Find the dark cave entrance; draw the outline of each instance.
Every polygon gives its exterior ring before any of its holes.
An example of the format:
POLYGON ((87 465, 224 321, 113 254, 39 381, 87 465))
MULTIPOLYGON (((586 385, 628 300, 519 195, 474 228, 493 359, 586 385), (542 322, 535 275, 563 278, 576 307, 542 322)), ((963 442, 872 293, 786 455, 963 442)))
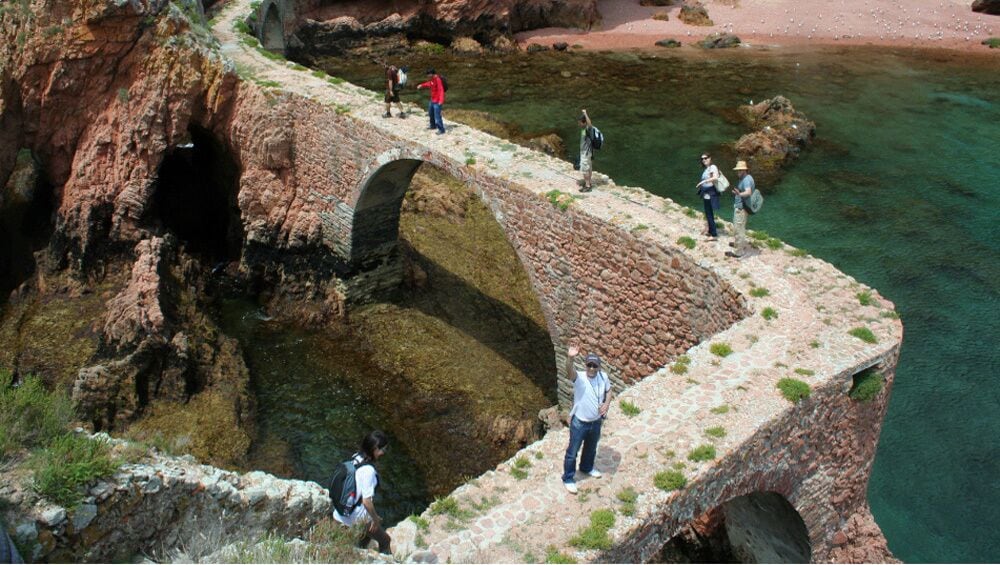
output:
POLYGON ((193 126, 189 129, 190 142, 173 147, 165 157, 159 169, 147 223, 159 232, 171 232, 179 238, 187 251, 213 263, 239 260, 244 237, 237 199, 239 174, 239 168, 225 147, 207 130, 193 126))
POLYGON ((664 563, 807 563, 811 561, 811 547, 807 528, 801 516, 785 497, 775 492, 754 492, 730 500, 700 516, 687 525, 663 547, 655 562, 664 563))
POLYGON ((5 303, 11 293, 34 273, 36 266, 34 253, 44 248, 52 235, 54 227, 55 195, 54 187, 45 179, 38 164, 30 150, 22 149, 18 154, 15 168, 4 186, 0 187, 0 261, 0 306, 5 303))

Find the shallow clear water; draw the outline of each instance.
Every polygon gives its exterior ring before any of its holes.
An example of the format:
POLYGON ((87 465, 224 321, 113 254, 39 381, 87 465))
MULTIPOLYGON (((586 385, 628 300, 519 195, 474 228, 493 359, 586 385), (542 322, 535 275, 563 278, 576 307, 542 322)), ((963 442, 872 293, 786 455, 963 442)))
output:
MULTIPOLYGON (((905 327, 904 345, 869 489, 870 505, 895 554, 906 562, 996 562, 1000 557, 1000 396, 997 346, 1000 285, 1000 179, 1000 57, 864 48, 846 48, 804 52, 785 50, 649 56, 632 53, 542 55, 487 59, 418 58, 406 61, 416 70, 432 64, 449 77, 448 106, 486 110, 529 131, 558 131, 574 154, 578 136, 574 121, 583 106, 606 135, 606 144, 594 166, 616 180, 700 208, 692 188, 699 177, 698 153, 711 150, 719 164, 731 169, 733 156, 724 146, 744 132, 730 117, 735 105, 782 94, 817 124, 817 141, 777 184, 762 187, 767 197, 765 212, 752 218, 750 228, 764 230, 829 261, 895 302, 905 327)), ((377 90, 378 70, 358 63, 326 62, 327 71, 377 90)), ((403 100, 424 101, 417 93, 406 93, 403 100)))

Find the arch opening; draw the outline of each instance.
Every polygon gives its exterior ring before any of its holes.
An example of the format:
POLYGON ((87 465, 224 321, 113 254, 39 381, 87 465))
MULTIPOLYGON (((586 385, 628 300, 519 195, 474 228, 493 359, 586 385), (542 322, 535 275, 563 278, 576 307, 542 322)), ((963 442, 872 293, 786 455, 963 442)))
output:
POLYGON ((285 48, 282 18, 276 3, 271 3, 265 12, 262 27, 262 44, 264 48, 273 51, 283 52, 285 48))
POLYGON ((243 244, 244 236, 237 200, 239 169, 235 161, 222 144, 208 131, 193 125, 189 130, 190 142, 173 147, 161 162, 153 191, 152 204, 145 214, 144 223, 159 233, 171 232, 182 241, 187 251, 213 263, 239 259, 243 244))
POLYGON ((40 167, 31 151, 23 148, 18 154, 14 168, 5 185, 0 186, 0 305, 6 303, 11 292, 16 289, 34 273, 36 266, 34 253, 45 247, 54 230, 55 194, 54 187, 46 181, 40 167))
POLYGON ((811 559, 811 547, 806 526, 801 516, 783 495, 775 492, 754 492, 730 500, 703 514, 688 524, 663 547, 656 561, 663 563, 808 563, 811 559))

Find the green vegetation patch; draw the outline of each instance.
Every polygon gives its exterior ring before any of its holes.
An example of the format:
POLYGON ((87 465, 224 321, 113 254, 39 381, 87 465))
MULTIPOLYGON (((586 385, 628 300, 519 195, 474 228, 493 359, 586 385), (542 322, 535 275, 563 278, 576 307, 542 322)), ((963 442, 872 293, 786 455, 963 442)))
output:
POLYGON ((873 371, 865 371, 854 376, 852 388, 849 393, 851 399, 861 402, 868 402, 874 399, 882 390, 885 384, 885 379, 883 374, 873 371))
POLYGON ((681 236, 677 241, 678 244, 689 249, 695 249, 696 243, 694 239, 688 236, 681 236))
POLYGON ((553 190, 546 193, 546 196, 551 204, 556 207, 561 211, 565 212, 571 205, 576 198, 576 197, 570 194, 564 193, 558 190, 553 190))
POLYGON ((523 456, 519 456, 514 462, 511 469, 511 475, 515 477, 518 480, 523 480, 528 477, 528 473, 527 469, 531 467, 532 465, 529 459, 523 456))
POLYGON ((32 449, 46 445, 59 436, 66 434, 74 415, 72 403, 67 394, 61 391, 52 393, 48 392, 39 378, 32 376, 27 377, 18 387, 13 387, 13 377, 9 371, 0 370, 0 461, 5 460, 21 449, 32 449))
POLYGON ((634 515, 638 496, 637 492, 631 487, 626 487, 626 488, 618 492, 616 496, 622 504, 621 509, 622 514, 628 516, 634 515))
POLYGON ((612 547, 612 540, 607 532, 615 524, 615 519, 614 512, 609 509, 600 509, 592 512, 590 516, 590 525, 580 530, 578 534, 569 540, 570 545, 583 549, 590 549, 607 550, 612 547))
POLYGON ((804 376, 814 376, 815 372, 811 370, 803 368, 797 368, 793 371, 797 374, 804 376))
POLYGON ((421 516, 415 515, 411 515, 407 518, 416 525, 418 531, 427 531, 429 528, 429 521, 421 516))
POLYGON ((641 409, 634 404, 625 400, 621 400, 619 404, 622 411, 627 417, 632 417, 636 416, 641 413, 641 409))
POLYGON ((867 343, 877 343, 877 339, 873 332, 869 329, 865 327, 858 327, 850 330, 848 333, 853 336, 867 343))
POLYGON ((991 37, 982 41, 982 44, 987 46, 991 49, 1000 48, 1000 37, 991 37))
POLYGON ((731 346, 727 343, 723 342, 719 342, 711 344, 710 349, 711 353, 717 356, 721 357, 725 357, 733 353, 731 346))
POLYGON ((764 319, 769 321, 774 319, 778 317, 777 311, 772 307, 766 307, 762 310, 761 315, 764 319))
POLYGON ((725 414, 729 412, 730 408, 729 404, 725 404, 712 408, 710 411, 711 413, 719 415, 725 414))
POLYGON ((687 456, 687 459, 694 462, 700 462, 712 460, 716 458, 716 449, 714 445, 708 444, 703 444, 690 451, 687 456))
POLYGON ((874 300, 870 291, 864 291, 856 294, 856 296, 861 306, 868 306, 874 304, 874 300))
POLYGON ((660 489, 668 492, 681 489, 685 487, 687 483, 686 477, 678 470, 659 471, 654 477, 654 485, 660 489))
POLYGON ((48 446, 35 452, 28 463, 33 472, 33 489, 40 495, 61 506, 72 508, 81 502, 83 497, 82 487, 98 478, 111 475, 119 468, 121 462, 112 458, 110 445, 103 441, 96 440, 80 434, 67 433, 52 441, 48 446))
POLYGON ((795 249, 786 250, 788 254, 794 257, 804 257, 808 255, 808 251, 804 249, 799 249, 797 248, 795 249))
POLYGON ((759 287, 755 287, 750 290, 750 295, 757 298, 764 297, 769 295, 769 291, 767 288, 759 287))
POLYGON ((783 397, 791 402, 795 403, 802 399, 806 398, 811 394, 811 389, 809 385, 801 380, 790 378, 784 378, 778 381, 777 386, 783 397))
POLYGON ((548 546, 546 549, 545 563, 556 564, 573 564, 578 562, 574 558, 561 552, 554 546, 548 546))
POLYGON ((687 355, 681 355, 671 367, 670 371, 676 374, 681 375, 687 373, 689 364, 691 360, 687 355))
POLYGON ((720 426, 713 426, 715 427, 710 427, 705 430, 705 434, 711 437, 716 438, 721 438, 726 437, 727 433, 724 427, 720 426))

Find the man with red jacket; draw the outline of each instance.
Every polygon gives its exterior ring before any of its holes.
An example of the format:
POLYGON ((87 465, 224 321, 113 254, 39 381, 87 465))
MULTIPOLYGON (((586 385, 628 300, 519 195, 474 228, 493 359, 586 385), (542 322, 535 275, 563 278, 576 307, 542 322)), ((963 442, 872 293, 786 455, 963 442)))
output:
POLYGON ((430 78, 425 82, 418 85, 416 89, 429 88, 431 97, 429 107, 430 129, 437 129, 439 135, 444 134, 445 129, 441 113, 443 105, 445 101, 445 89, 442 78, 432 69, 427 69, 427 74, 430 78))

